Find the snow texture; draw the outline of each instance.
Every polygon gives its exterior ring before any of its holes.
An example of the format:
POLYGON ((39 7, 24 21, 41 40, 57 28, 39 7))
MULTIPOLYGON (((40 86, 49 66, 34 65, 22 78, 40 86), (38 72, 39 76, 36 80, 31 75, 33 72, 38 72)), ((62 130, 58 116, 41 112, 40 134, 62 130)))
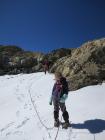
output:
MULTIPOLYGON (((53 119, 53 106, 49 106, 49 101, 52 89, 54 82, 54 78, 53 74, 48 74, 48 72, 46 76, 43 72, 39 72, 41 73, 27 74, 12 75, 10 76, 6 75, 0 77, 0 140, 55 140, 58 129, 53 127, 54 120, 53 119)), ((66 102, 67 109, 69 113, 72 127, 65 130, 60 127, 57 137, 57 140, 105 140, 105 82, 101 85, 93 86, 86 87, 76 91, 69 92, 69 96, 66 102)), ((61 118, 61 111, 60 113, 60 120, 61 118)))

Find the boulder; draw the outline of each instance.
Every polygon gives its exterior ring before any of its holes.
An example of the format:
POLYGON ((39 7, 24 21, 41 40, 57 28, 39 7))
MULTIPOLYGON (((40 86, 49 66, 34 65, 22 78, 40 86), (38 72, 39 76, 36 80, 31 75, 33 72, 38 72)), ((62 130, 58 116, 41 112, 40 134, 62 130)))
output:
POLYGON ((69 89, 72 90, 76 90, 83 87, 100 83, 101 82, 104 80, 105 80, 105 39, 99 39, 101 40, 96 40, 88 42, 84 44, 79 48, 75 49, 71 55, 69 56, 67 56, 57 60, 54 64, 50 70, 50 72, 61 71, 63 75, 67 77, 69 84, 69 89))

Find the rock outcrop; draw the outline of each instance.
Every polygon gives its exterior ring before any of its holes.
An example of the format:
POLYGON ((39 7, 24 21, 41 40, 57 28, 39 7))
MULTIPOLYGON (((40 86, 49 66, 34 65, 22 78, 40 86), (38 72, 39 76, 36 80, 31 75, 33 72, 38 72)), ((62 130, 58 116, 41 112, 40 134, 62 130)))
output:
POLYGON ((52 67, 50 71, 52 72, 59 71, 63 73, 63 75, 67 77, 69 84, 69 89, 72 90, 76 90, 83 87, 90 85, 98 84, 104 80, 105 80, 105 39, 99 39, 101 40, 96 40, 89 42, 88 42, 84 44, 79 48, 75 49, 71 55, 72 56, 67 56, 60 59, 56 61, 56 62, 52 67))
POLYGON ((41 60, 43 58, 44 54, 36 52, 33 52, 25 51, 20 48, 16 46, 0 46, 0 75, 9 74, 27 73, 30 73, 38 71, 39 69, 36 70, 32 68, 36 66, 39 64, 39 60, 41 60))

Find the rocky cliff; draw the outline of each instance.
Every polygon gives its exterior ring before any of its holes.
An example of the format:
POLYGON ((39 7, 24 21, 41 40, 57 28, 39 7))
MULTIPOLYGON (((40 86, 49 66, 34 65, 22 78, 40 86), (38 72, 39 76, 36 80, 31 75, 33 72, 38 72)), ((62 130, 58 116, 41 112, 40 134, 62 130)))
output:
POLYGON ((67 56, 57 60, 57 61, 52 67, 50 71, 52 72, 59 71, 63 73, 63 75, 67 77, 69 83, 69 87, 71 91, 72 90, 78 89, 85 86, 97 84, 105 80, 105 39, 99 39, 101 40, 96 40, 88 42, 84 44, 79 48, 75 49, 71 55, 72 56, 67 56))

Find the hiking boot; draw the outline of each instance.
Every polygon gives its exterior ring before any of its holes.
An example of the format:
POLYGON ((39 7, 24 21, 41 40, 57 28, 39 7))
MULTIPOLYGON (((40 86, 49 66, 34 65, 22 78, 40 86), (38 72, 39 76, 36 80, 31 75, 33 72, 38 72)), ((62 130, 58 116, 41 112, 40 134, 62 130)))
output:
POLYGON ((58 120, 54 122, 54 127, 59 127, 60 123, 59 124, 59 120, 58 120))
POLYGON ((67 129, 69 126, 70 128, 70 123, 69 122, 65 122, 62 124, 62 128, 67 129))

